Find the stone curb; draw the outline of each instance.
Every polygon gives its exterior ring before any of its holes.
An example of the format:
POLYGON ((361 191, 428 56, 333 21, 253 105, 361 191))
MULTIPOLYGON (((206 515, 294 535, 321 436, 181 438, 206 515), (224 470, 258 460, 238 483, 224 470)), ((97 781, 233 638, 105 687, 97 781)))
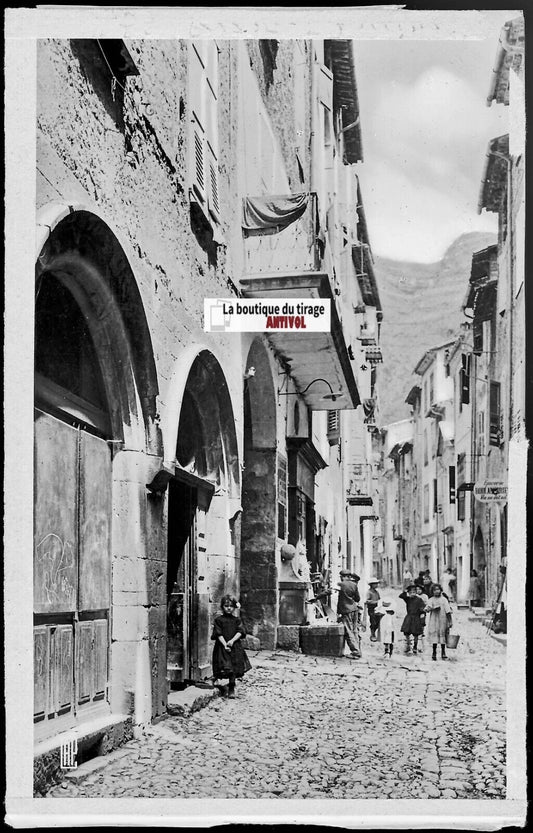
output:
POLYGON ((81 764, 75 769, 64 772, 65 780, 77 784, 79 784, 89 776, 105 768, 110 764, 120 759, 129 755, 129 749, 124 748, 120 748, 106 755, 102 755, 81 764))

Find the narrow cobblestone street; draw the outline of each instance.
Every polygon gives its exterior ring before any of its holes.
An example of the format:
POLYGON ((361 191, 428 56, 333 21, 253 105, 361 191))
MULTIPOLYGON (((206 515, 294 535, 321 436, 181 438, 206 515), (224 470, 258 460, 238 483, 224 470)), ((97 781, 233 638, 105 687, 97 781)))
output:
POLYGON ((320 658, 278 651, 251 653, 253 669, 238 686, 236 700, 214 699, 210 705, 186 718, 172 717, 150 728, 143 738, 128 743, 125 755, 78 784, 64 783, 48 794, 56 796, 256 798, 505 798, 505 647, 488 634, 480 622, 471 622, 467 611, 454 611, 461 642, 457 651, 448 651, 449 660, 432 662, 429 645, 418 656, 405 656, 399 649, 391 660, 382 658, 382 645, 363 638, 364 658, 357 662, 348 658, 320 658))

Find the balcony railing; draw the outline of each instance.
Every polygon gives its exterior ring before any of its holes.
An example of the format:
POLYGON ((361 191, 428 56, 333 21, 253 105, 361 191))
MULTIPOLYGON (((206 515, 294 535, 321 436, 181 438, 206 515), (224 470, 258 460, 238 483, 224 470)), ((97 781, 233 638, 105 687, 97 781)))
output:
POLYGON ((320 233, 317 209, 317 194, 311 193, 307 207, 301 217, 286 228, 278 232, 266 234, 254 233, 246 233, 244 239, 245 262, 244 273, 246 277, 269 275, 288 275, 316 271, 321 268, 324 249, 324 243, 318 238, 320 233))

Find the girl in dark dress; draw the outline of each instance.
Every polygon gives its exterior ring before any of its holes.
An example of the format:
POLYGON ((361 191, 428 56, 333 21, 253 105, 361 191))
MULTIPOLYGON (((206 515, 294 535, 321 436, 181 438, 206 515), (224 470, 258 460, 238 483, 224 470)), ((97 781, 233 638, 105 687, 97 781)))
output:
MULTIPOLYGON (((233 597, 227 595, 222 598, 221 603, 222 614, 215 618, 211 637, 215 642, 212 660, 214 679, 229 678, 228 698, 235 699, 235 679, 243 676, 246 671, 250 670, 251 665, 240 640, 247 634, 240 618, 234 615, 237 603, 233 597)), ((227 693, 224 686, 221 693, 227 693)))
POLYGON ((418 639, 423 633, 425 622, 425 605, 421 598, 416 593, 416 587, 413 583, 400 596, 406 603, 407 612, 401 627, 401 632, 404 633, 406 641, 405 651, 406 655, 411 653, 411 636, 413 636, 413 653, 418 653, 418 639))

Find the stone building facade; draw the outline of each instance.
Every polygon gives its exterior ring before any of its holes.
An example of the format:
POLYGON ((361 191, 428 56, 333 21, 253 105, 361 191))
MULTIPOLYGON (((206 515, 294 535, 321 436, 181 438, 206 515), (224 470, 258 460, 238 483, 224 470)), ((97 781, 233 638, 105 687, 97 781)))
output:
POLYGON ((237 595, 248 630, 268 649, 277 645, 280 626, 304 624, 313 571, 335 577, 348 558, 346 448, 363 466, 372 462, 366 420, 375 403, 381 313, 355 165, 363 159, 351 41, 126 41, 110 40, 50 40, 38 42, 36 311, 34 631, 36 778, 71 733, 101 747, 103 735, 119 742, 125 727, 147 723, 165 713, 168 687, 210 678, 211 623, 224 593, 237 595), (258 335, 203 331, 204 298, 329 298, 332 310, 331 333, 258 335), (249 229, 244 222, 243 201, 251 198, 262 205, 300 194, 303 212, 285 227, 249 229), (360 340, 362 330, 374 330, 370 344, 360 340))

